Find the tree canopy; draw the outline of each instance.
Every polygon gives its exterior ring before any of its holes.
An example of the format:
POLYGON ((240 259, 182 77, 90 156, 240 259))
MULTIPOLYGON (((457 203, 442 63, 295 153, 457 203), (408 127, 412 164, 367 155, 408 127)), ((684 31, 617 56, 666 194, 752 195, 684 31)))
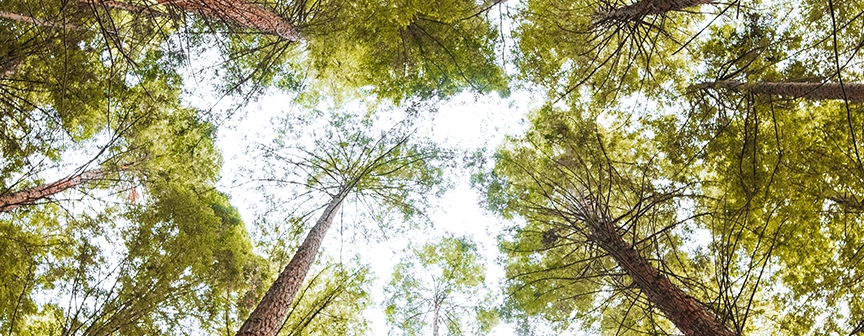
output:
POLYGON ((0 2, 0 333, 10 335, 82 335, 221 334, 225 335, 514 334, 856 335, 864 332, 864 226, 864 1, 542 0, 331 1, 257 0, 26 0, 0 2), (507 130, 472 124, 488 99, 502 103, 483 123, 513 119, 507 130), (454 211, 468 205, 447 201, 471 186, 477 199, 471 214, 454 211), (442 134, 454 129, 484 139, 485 143, 456 143, 442 134))

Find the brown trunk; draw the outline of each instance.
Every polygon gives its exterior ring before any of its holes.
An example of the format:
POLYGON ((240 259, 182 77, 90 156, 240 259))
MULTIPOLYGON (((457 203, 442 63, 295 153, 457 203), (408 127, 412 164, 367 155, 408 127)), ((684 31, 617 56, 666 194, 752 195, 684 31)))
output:
POLYGON ((236 335, 273 336, 278 332, 303 281, 310 267, 314 261, 324 237, 332 222, 334 216, 347 193, 347 190, 333 197, 321 216, 306 237, 300 247, 265 295, 262 300, 246 320, 238 331, 236 335))
POLYGON ((715 0, 640 0, 630 5, 617 8, 604 9, 596 11, 594 15, 595 26, 611 22, 636 22, 649 15, 660 15, 672 11, 679 11, 687 8, 701 5, 714 3, 715 0))
POLYGON ((64 178, 52 183, 44 184, 16 192, 0 196, 0 212, 8 212, 22 205, 34 204, 39 201, 47 198, 66 190, 94 180, 102 179, 106 173, 101 169, 93 169, 71 177, 64 178))
POLYGON ((864 102, 864 83, 846 83, 842 86, 837 83, 797 82, 768 82, 746 83, 729 80, 725 81, 707 82, 696 85, 696 89, 726 89, 738 92, 744 92, 756 94, 763 94, 797 98, 803 98, 813 100, 841 100, 847 97, 850 102, 864 102))
POLYGON ((235 24, 239 26, 256 30, 263 33, 277 35, 289 41, 297 41, 301 37, 290 22, 274 13, 245 0, 156 0, 162 4, 169 4, 187 12, 199 13, 208 18, 235 24))
POLYGON ((711 335, 731 336, 736 335, 701 306, 695 299, 684 292, 656 269, 650 262, 639 254, 637 250, 627 243, 619 236, 610 220, 596 217, 587 221, 593 240, 597 242, 602 249, 606 251, 629 276, 635 285, 639 287, 653 304, 660 309, 667 318, 674 323, 679 330, 688 336, 711 335))
MULTIPOLYGON (((276 35, 290 41, 298 41, 300 36, 291 23, 274 13, 245 0, 156 0, 160 4, 165 4, 173 6, 185 12, 197 13, 211 19, 231 23, 242 27, 256 30, 262 33, 276 35)), ((85 3, 92 3, 112 8, 135 12, 145 13, 154 16, 168 16, 167 14, 148 7, 129 4, 128 3, 109 0, 78 0, 85 3)))
POLYGON ((60 23, 37 19, 29 16, 8 12, 0 11, 0 17, 8 19, 32 24, 41 26, 57 28, 63 28, 71 30, 80 30, 84 29, 78 26, 60 23))

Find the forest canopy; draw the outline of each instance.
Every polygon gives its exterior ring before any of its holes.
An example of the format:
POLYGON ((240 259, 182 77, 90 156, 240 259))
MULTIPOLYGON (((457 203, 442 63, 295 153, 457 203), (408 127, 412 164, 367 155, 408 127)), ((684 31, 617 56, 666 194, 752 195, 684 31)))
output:
POLYGON ((32 335, 849 335, 864 334, 864 24, 864 0, 518 0, 346 0, 17 0, 0 4, 0 335, 32 335))

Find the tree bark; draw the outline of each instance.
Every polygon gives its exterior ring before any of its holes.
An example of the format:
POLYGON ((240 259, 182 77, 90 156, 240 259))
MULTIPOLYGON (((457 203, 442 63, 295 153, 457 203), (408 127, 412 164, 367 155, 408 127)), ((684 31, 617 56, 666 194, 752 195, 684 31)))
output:
POLYGON ((21 22, 24 22, 36 25, 47 27, 58 28, 62 28, 72 30, 82 30, 84 29, 78 26, 60 23, 37 19, 33 17, 4 11, 0 11, 0 17, 21 22))
POLYGON ((300 36, 292 24, 285 19, 274 13, 245 0, 156 0, 160 3, 174 6, 184 11, 199 13, 208 18, 232 23, 245 28, 250 28, 263 33, 277 35, 289 41, 298 41, 300 36))
POLYGON ((671 282, 666 276, 662 274, 646 259, 640 255, 638 251, 622 239, 609 219, 605 217, 594 216, 587 220, 592 239, 616 261, 619 266, 629 275, 635 285, 639 287, 653 304, 658 307, 669 320, 673 322, 680 331, 689 336, 711 335, 730 336, 736 335, 701 306, 699 302, 671 282))
POLYGON ((594 19, 595 25, 603 24, 611 22, 636 22, 647 16, 664 14, 670 11, 679 11, 687 8, 701 5, 714 3, 715 0, 640 0, 632 4, 624 7, 604 9, 599 10, 594 13, 594 19))
MULTIPOLYGON (((290 41, 299 41, 300 35, 289 21, 272 12, 246 0, 156 0, 160 4, 166 4, 177 8, 184 12, 197 13, 207 18, 237 25, 241 27, 248 28, 267 34, 275 35, 290 41)), ((93 3, 113 8, 135 12, 145 12, 155 16, 167 16, 167 14, 150 8, 111 0, 78 0, 85 3, 93 3)))
POLYGON ((768 82, 746 83, 730 80, 725 81, 707 82, 696 84, 696 89, 726 89, 738 92, 744 92, 756 94, 761 94, 774 95, 797 98, 803 98, 811 100, 842 100, 847 97, 850 102, 864 102, 864 83, 846 83, 842 86, 837 83, 797 82, 768 82))
POLYGON ((13 210, 22 205, 30 205, 61 192, 88 182, 101 179, 107 174, 103 169, 94 169, 86 171, 74 176, 65 178, 52 183, 44 184, 16 192, 7 194, 0 196, 0 212, 8 212, 13 210))
POLYGON ((256 308, 245 321, 237 333, 238 336, 274 336, 278 332, 303 281, 310 267, 315 260, 318 251, 335 214, 347 194, 347 189, 334 196, 315 225, 310 231, 295 254, 270 288, 256 308))
POLYGON ((439 334, 439 327, 438 323, 439 321, 439 313, 440 307, 436 297, 436 301, 434 309, 433 318, 433 336, 438 336, 439 334))

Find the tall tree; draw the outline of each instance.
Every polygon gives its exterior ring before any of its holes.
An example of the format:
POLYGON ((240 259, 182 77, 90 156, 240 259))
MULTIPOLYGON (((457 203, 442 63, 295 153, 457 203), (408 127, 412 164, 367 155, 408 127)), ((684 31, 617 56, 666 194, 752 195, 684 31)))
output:
POLYGON ((490 293, 483 290, 485 279, 485 266, 475 244, 468 239, 446 236, 439 242, 426 244, 418 248, 414 248, 396 265, 390 282, 386 290, 389 295, 386 308, 388 323, 406 335, 415 335, 428 334, 430 328, 432 336, 445 335, 485 335, 497 324, 497 312, 491 309, 492 305, 490 293))
POLYGON ((859 291, 860 282, 845 275, 860 272, 857 236, 861 221, 857 206, 862 194, 859 182, 862 121, 855 94, 863 73, 849 64, 857 62, 855 55, 860 49, 861 2, 855 1, 839 6, 831 2, 808 1, 799 4, 777 3, 768 10, 717 27, 702 47, 706 64, 704 78, 709 83, 730 83, 731 88, 699 91, 685 117, 664 120, 656 133, 663 134, 664 151, 679 160, 700 162, 700 169, 681 176, 711 176, 711 182, 698 191, 705 196, 696 206, 712 213, 704 222, 712 237, 712 249, 722 269, 729 270, 722 278, 721 302, 727 302, 724 314, 737 330, 748 330, 741 324, 758 323, 763 330, 782 330, 791 334, 852 333, 862 320, 859 291), (778 303, 774 313, 752 322, 746 320, 761 310, 755 307, 770 301, 778 303), (849 306, 850 310, 826 309, 821 319, 807 318, 823 302, 831 302, 830 307, 849 306), (797 102, 779 98, 788 98, 805 98, 797 102), (746 309, 732 309, 735 303, 746 309))
POLYGON ((609 24, 616 21, 621 22, 639 22, 644 20, 646 16, 655 15, 664 15, 670 12, 692 9, 701 5, 712 4, 716 2, 713 0, 640 0, 624 6, 618 7, 609 5, 607 8, 597 10, 594 14, 595 25, 600 25, 609 24))
MULTIPOLYGON (((677 219, 675 202, 687 194, 680 186, 663 186, 657 180, 664 160, 652 156, 656 149, 648 142, 639 142, 639 135, 603 129, 595 124, 589 115, 577 116, 544 109, 534 116, 533 126, 524 137, 512 138, 498 151, 496 166, 487 180, 488 204, 509 218, 518 216, 528 222, 524 228, 517 229, 513 238, 502 242, 502 249, 509 255, 506 263, 514 309, 533 314, 541 314, 552 320, 559 318, 570 320, 572 315, 601 319, 600 330, 604 333, 669 333, 668 321, 686 335, 734 335, 708 303, 713 293, 690 287, 694 266, 687 253, 679 249, 681 237, 677 237, 673 229, 688 222, 677 219), (659 311, 664 318, 659 318, 653 311, 659 311), (600 309, 601 316, 593 316, 600 309)), ((709 276, 695 281, 711 282, 709 276)))
POLYGON ((515 62, 521 78, 537 84, 546 90, 551 103, 562 102, 576 104, 587 99, 595 104, 614 105, 626 97, 641 99, 663 97, 680 92, 682 82, 693 74, 693 49, 691 45, 705 29, 704 24, 724 19, 723 7, 735 5, 726 3, 715 6, 708 5, 711 1, 680 1, 650 0, 628 1, 622 6, 622 1, 598 1, 588 0, 572 1, 565 4, 556 1, 532 0, 514 15, 517 26, 514 31, 517 45, 515 62), (716 14, 712 12, 715 8, 722 9, 716 14))
POLYGON ((67 145, 72 149, 79 149, 90 160, 83 167, 102 162, 101 167, 55 183, 42 184, 38 170, 18 176, 3 176, 9 191, 23 188, 24 192, 8 191, 3 198, 18 208, 6 212, 1 225, 5 234, 1 239, 8 257, 21 257, 21 262, 3 265, 2 281, 23 285, 3 289, 0 330, 14 334, 126 334, 163 333, 169 328, 178 328, 196 319, 207 329, 208 314, 232 303, 221 299, 226 292, 246 291, 248 270, 258 268, 262 260, 254 255, 239 214, 228 204, 227 197, 212 189, 222 162, 213 142, 214 126, 198 119, 196 110, 180 107, 175 91, 150 92, 126 103, 142 102, 136 106, 115 104, 117 120, 111 121, 107 135, 67 145), (49 194, 56 202, 32 202, 49 194), (155 109, 153 97, 165 99, 155 109), (86 188, 72 188, 76 184, 80 187, 87 180, 86 188), (36 300, 47 296, 51 300, 36 300))
POLYGON ((329 199, 323 212, 289 262, 253 312, 238 331, 237 335, 276 335, 319 249, 337 211, 349 196, 353 195, 361 200, 378 202, 379 213, 395 210, 410 216, 417 211, 413 203, 421 193, 429 193, 440 178, 438 168, 432 165, 438 154, 437 149, 410 142, 412 131, 410 121, 406 121, 376 137, 364 128, 372 126, 369 122, 347 115, 336 115, 329 123, 321 138, 316 138, 311 148, 296 148, 292 151, 277 148, 271 149, 268 153, 308 175, 301 177, 304 182, 293 182, 328 195, 329 199), (285 156, 285 152, 298 157, 285 156))
MULTIPOLYGON (((298 335, 364 335, 370 331, 365 318, 362 314, 371 305, 369 285, 372 276, 368 267, 359 267, 337 263, 333 260, 329 260, 318 270, 310 274, 310 278, 299 291, 285 322, 281 327, 279 334, 289 336, 298 335)), ((351 263, 357 263, 356 257, 351 263)), ((232 329, 228 334, 234 334, 232 329)))
MULTIPOLYGON (((234 24, 244 28, 252 29, 260 33, 276 35, 290 42, 295 42, 299 40, 300 36, 291 23, 277 14, 245 0, 235 1, 187 0, 158 0, 157 4, 171 6, 182 11, 201 15, 209 19, 234 24)), ((79 0, 79 2, 137 13, 142 13, 152 16, 166 16, 165 12, 160 12, 146 5, 139 5, 122 1, 100 0, 79 0)))

